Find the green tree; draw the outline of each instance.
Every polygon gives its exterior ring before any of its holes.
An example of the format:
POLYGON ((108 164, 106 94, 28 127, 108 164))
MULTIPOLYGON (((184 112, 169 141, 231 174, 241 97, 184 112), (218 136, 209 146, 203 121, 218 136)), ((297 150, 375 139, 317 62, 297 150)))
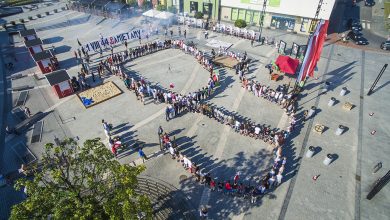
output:
POLYGON ((123 2, 121 3, 127 4, 131 6, 136 6, 137 4, 137 0, 120 0, 123 2))
POLYGON ((198 11, 198 12, 195 13, 194 17, 197 19, 203 19, 204 15, 203 13, 198 11))
POLYGON ((237 19, 234 24, 235 26, 236 27, 241 28, 245 28, 247 25, 246 21, 241 19, 237 19))
POLYGON ((27 188, 27 199, 21 203, 13 206, 10 219, 47 219, 49 215, 53 219, 137 219, 137 215, 141 213, 148 219, 152 219, 152 210, 150 201, 146 196, 137 194, 135 190, 137 186, 137 175, 141 173, 145 168, 141 166, 133 167, 126 164, 120 164, 99 139, 86 140, 81 148, 75 141, 71 139, 65 139, 58 147, 50 143, 45 145, 45 150, 42 156, 40 171, 36 174, 32 180, 26 179, 19 179, 14 187, 19 190, 23 187, 27 188))
POLYGON ((167 11, 175 14, 177 13, 177 8, 174 6, 169 6, 168 8, 167 6, 167 11))
POLYGON ((164 5, 157 5, 156 10, 161 11, 166 11, 167 7, 164 5))

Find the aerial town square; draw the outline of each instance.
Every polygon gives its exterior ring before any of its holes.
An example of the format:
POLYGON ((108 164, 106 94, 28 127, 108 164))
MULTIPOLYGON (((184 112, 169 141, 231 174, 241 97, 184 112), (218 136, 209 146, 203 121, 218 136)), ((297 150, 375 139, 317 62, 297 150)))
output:
POLYGON ((2 0, 0 4, 0 124, 0 219, 231 219, 235 220, 248 219, 344 219, 390 219, 390 114, 390 0, 2 0))

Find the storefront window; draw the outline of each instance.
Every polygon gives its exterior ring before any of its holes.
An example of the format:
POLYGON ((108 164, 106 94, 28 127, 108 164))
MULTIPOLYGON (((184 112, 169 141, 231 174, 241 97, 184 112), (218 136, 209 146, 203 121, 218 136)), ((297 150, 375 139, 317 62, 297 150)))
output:
POLYGON ((293 30, 295 26, 295 19, 289 18, 288 17, 272 16, 271 25, 271 27, 275 27, 276 29, 287 30, 293 30))
POLYGON ((190 4, 190 11, 193 12, 197 12, 198 10, 198 2, 191 1, 190 4))
POLYGON ((309 19, 305 18, 303 20, 302 18, 301 29, 300 27, 300 32, 307 32, 309 29, 310 28, 309 23, 309 19))
POLYGON ((231 16, 231 20, 235 21, 236 20, 238 19, 238 9, 232 9, 231 16))
POLYGON ((212 3, 203 3, 203 14, 206 15, 210 16, 211 18, 212 12, 212 3))

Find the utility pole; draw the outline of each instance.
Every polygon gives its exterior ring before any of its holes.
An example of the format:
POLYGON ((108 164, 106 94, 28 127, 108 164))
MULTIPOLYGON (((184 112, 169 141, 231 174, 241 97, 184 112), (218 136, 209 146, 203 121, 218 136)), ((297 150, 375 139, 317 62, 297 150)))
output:
POLYGON ((262 33, 263 25, 264 18, 266 10, 267 4, 267 0, 263 0, 263 5, 262 10, 260 15, 259 28, 259 37, 258 41, 261 42, 262 33))

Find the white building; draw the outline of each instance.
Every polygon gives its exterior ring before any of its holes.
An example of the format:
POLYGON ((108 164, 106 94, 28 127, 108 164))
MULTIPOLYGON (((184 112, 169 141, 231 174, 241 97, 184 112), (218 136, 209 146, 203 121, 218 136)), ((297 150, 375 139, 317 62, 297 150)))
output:
MULTIPOLYGON (((263 27, 298 32, 296 33, 306 34, 310 32, 312 18, 314 18, 316 13, 319 2, 319 0, 267 0, 267 4, 263 22, 263 27)), ((234 21, 238 19, 242 19, 247 21, 248 25, 259 25, 261 12, 263 8, 264 0, 221 0, 221 6, 220 17, 222 21, 234 21)), ((336 0, 323 0, 322 6, 318 18, 328 20, 332 12, 336 0)))

